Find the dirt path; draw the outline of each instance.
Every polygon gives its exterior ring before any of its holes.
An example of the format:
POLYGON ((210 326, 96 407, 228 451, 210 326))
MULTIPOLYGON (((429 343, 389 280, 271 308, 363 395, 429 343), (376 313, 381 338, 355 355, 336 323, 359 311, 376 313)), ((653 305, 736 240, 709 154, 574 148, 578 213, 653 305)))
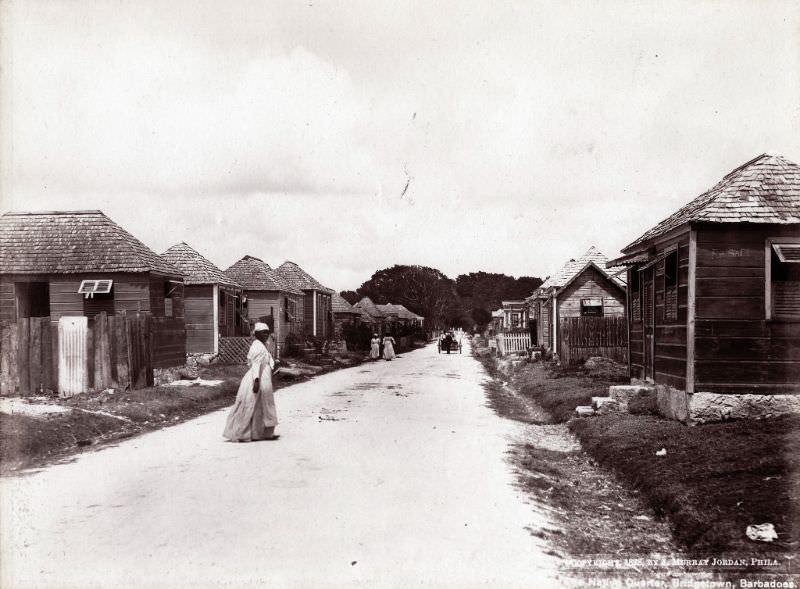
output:
MULTIPOLYGON (((520 486, 538 503, 546 507, 546 512, 556 526, 531 532, 550 541, 564 566, 571 560, 585 560, 594 556, 603 559, 635 559, 639 556, 657 554, 680 555, 665 521, 660 521, 635 492, 622 485, 612 474, 600 467, 580 449, 580 444, 568 430, 566 424, 553 424, 546 412, 530 399, 517 393, 511 384, 500 379, 487 382, 486 387, 492 406, 497 413, 526 425, 512 444, 511 455, 520 486)), ((663 567, 652 568, 637 563, 612 577, 623 576, 623 583, 631 579, 648 579, 665 576, 663 567)), ((575 569, 578 577, 587 578, 604 576, 598 568, 575 569)), ((680 576, 683 571, 673 568, 666 576, 680 576)))
POLYGON ((526 437, 527 424, 499 417, 486 405, 484 368, 469 355, 440 355, 431 346, 396 359, 335 372, 277 392, 280 441, 233 445, 221 439, 225 410, 79 457, 74 463, 53 466, 37 473, 0 481, 2 528, 2 586, 17 587, 319 587, 561 587, 544 530, 556 529, 553 519, 520 488, 508 459, 508 448, 526 437))

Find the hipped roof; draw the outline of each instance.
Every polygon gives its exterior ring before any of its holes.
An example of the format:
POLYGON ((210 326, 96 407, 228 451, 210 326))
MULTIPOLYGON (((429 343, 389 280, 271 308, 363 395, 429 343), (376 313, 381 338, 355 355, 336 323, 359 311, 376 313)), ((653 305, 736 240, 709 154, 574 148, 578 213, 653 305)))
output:
POLYGON ((333 290, 324 286, 294 262, 286 261, 277 268, 277 272, 294 288, 300 290, 316 290, 327 293, 334 294, 333 290))
POLYGON ((194 249, 183 241, 171 247, 160 256, 185 274, 184 282, 188 285, 197 285, 218 284, 240 288, 242 287, 229 277, 224 272, 194 249))
POLYGON ((689 222, 734 223, 800 224, 800 166, 779 155, 762 154, 730 172, 717 184, 653 227, 622 250, 626 254, 649 241, 689 222))
POLYGON ((354 305, 355 307, 363 309, 369 315, 376 319, 384 319, 385 317, 384 313, 381 311, 369 297, 364 297, 354 305))
POLYGON ((159 256, 131 234, 98 210, 68 211, 7 213, 0 216, 0 273, 39 274, 61 274, 95 272, 153 272, 176 277, 182 276, 182 272, 172 264, 159 256))
POLYGON ((356 315, 361 315, 361 311, 355 308, 336 292, 333 292, 331 296, 332 306, 332 313, 344 313, 356 315))
POLYGON ((246 255, 224 271, 226 275, 247 290, 280 291, 296 294, 304 294, 290 286, 283 277, 262 260, 253 256, 246 255))

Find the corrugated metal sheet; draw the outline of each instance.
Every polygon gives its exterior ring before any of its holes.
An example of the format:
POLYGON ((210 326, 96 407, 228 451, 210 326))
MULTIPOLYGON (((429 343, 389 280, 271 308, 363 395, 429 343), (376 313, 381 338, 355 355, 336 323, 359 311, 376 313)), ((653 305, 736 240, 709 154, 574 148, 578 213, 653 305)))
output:
POLYGON ((66 398, 85 391, 88 378, 86 371, 87 357, 87 343, 88 321, 87 317, 60 317, 59 322, 59 360, 58 364, 59 370, 59 390, 61 397, 66 398))

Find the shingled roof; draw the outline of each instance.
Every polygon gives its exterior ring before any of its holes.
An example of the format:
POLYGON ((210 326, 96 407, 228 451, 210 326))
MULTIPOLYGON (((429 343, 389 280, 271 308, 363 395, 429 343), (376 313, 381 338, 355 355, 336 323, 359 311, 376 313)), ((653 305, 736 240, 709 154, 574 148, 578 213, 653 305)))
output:
POLYGON ((779 155, 762 154, 730 172, 720 182, 656 225, 621 251, 628 253, 638 246, 689 222, 800 224, 800 166, 779 155))
POLYGON ((70 211, 7 213, 0 216, 0 273, 39 274, 60 274, 94 272, 154 272, 172 276, 182 276, 181 271, 151 250, 135 237, 98 210, 84 211, 70 211))
POLYGON ((290 261, 286 261, 277 268, 277 272, 293 287, 300 290, 316 290, 331 294, 335 291, 324 286, 315 279, 298 265, 290 261))
POLYGON ((171 247, 160 256, 185 274, 184 282, 188 285, 199 285, 218 284, 242 288, 224 272, 194 249, 184 242, 182 242, 171 247))
POLYGON ((228 277, 246 289, 251 290, 282 291, 297 294, 304 294, 290 286, 283 277, 262 260, 252 256, 246 255, 230 267, 224 271, 228 277))
POLYGON ((375 304, 369 297, 364 297, 354 305, 357 308, 363 309, 366 313, 375 319, 380 320, 385 319, 385 315, 375 304))
POLYGON ((593 245, 587 252, 577 259, 571 259, 554 274, 545 280, 537 290, 545 291, 550 288, 559 288, 563 286, 568 282, 590 262, 597 264, 600 268, 605 268, 608 258, 593 245))
POLYGON ((361 311, 355 308, 347 301, 337 293, 333 291, 332 295, 332 313, 343 313, 357 315, 361 315, 361 311))

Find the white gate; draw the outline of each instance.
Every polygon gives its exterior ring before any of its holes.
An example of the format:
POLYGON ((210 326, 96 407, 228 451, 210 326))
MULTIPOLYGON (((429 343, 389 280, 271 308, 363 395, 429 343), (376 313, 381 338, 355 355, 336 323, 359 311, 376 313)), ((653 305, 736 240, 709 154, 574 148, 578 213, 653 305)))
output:
POLYGON ((86 371, 87 357, 87 341, 88 321, 87 317, 63 317, 59 319, 58 368, 58 384, 61 397, 65 398, 85 391, 88 378, 86 371))
POLYGON ((530 334, 526 333, 508 333, 504 334, 499 334, 496 336, 498 344, 498 355, 505 355, 525 351, 531 346, 530 334))

